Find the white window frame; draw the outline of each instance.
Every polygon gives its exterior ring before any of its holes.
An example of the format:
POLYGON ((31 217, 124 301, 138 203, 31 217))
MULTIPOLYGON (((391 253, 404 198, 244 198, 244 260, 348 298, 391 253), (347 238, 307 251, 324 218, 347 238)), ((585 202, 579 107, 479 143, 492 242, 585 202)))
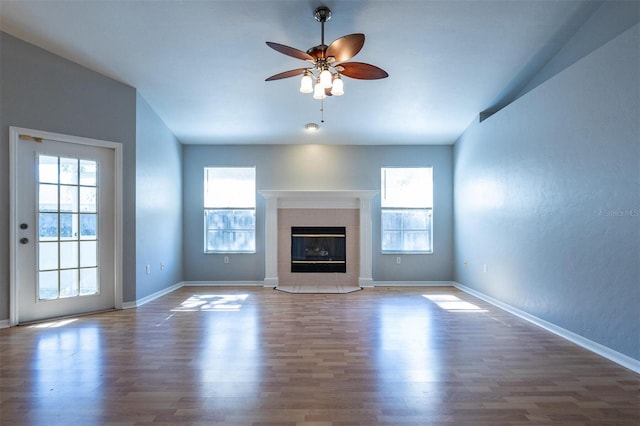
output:
POLYGON ((203 235, 204 245, 203 249, 205 254, 227 253, 251 254, 256 252, 256 166, 242 167, 234 167, 214 166, 204 168, 203 208, 204 212, 204 226, 203 235), (253 175, 253 183, 239 193, 238 188, 230 187, 214 187, 210 185, 222 185, 222 182, 214 183, 215 178, 208 175, 228 172, 232 175, 234 171, 247 172, 251 171, 253 175), (220 247, 210 248, 209 236, 217 232, 230 234, 245 234, 250 235, 250 243, 248 248, 220 247), (239 227, 237 222, 236 227, 222 228, 210 227, 209 215, 228 213, 232 219, 235 215, 244 216, 245 220, 240 222, 246 222, 247 214, 250 219, 248 227, 239 227))
MULTIPOLYGON (((381 167, 381 254, 433 254, 433 166, 421 166, 419 167, 381 167), (408 171, 418 169, 424 171, 426 181, 419 185, 407 185, 404 193, 387 183, 387 174, 404 170, 408 171), (397 228, 388 228, 386 224, 385 215, 392 213, 402 215, 409 215, 417 213, 424 216, 424 226, 405 228, 403 223, 397 228), (405 246, 405 239, 411 233, 424 235, 426 242, 422 247, 405 248, 396 246, 390 248, 386 239, 389 233, 401 233, 401 245, 405 246)), ((407 241, 406 245, 411 245, 407 241)))

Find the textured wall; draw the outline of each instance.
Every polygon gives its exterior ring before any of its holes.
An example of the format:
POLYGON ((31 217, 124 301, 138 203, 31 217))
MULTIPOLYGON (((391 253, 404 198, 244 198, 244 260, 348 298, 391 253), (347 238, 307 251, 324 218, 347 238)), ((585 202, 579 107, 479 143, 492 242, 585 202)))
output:
POLYGON ((257 214, 257 254, 230 255, 230 264, 223 264, 223 255, 203 254, 203 230, 202 213, 203 167, 208 166, 257 166, 257 190, 380 190, 380 168, 384 166, 434 166, 434 253, 429 255, 403 255, 401 265, 396 264, 394 255, 380 255, 380 216, 374 212, 379 211, 379 195, 373 200, 373 279, 380 281, 433 281, 452 280, 452 227, 452 146, 359 146, 281 145, 277 146, 255 145, 251 146, 184 146, 184 277, 185 281, 264 280, 264 201, 258 195, 257 214))
POLYGON ((138 300, 182 281, 182 146, 140 94, 137 97, 136 120, 136 294, 135 300, 138 300), (149 265, 150 273, 146 273, 146 265, 149 265))
POLYGON ((640 359, 638 324, 640 320, 640 212, 639 52, 639 30, 638 24, 550 79, 487 120, 472 125, 457 142, 454 150, 455 222, 455 277, 456 281, 529 313, 636 359, 640 359))
MULTIPOLYGON (((9 212, 7 207, 9 202, 9 125, 123 143, 123 177, 126 182, 133 182, 135 178, 135 114, 136 92, 132 87, 122 84, 6 34, 0 32, 0 49, 2 56, 0 63, 0 202, 2 206, 0 210, 0 320, 8 319, 9 277, 9 212)), ((123 255, 124 298, 135 293, 135 252, 133 239, 124 240, 123 255)), ((123 194, 124 202, 124 235, 135 235, 135 194, 134 185, 125 185, 123 194)))

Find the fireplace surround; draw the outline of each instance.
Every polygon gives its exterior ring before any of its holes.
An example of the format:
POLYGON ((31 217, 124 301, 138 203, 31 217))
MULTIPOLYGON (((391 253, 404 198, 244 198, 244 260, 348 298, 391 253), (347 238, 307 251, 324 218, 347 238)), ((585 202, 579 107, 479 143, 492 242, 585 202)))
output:
MULTIPOLYGON (((321 217, 325 214, 331 217, 344 212, 348 216, 355 212, 358 227, 357 232, 353 235, 354 241, 355 258, 353 263, 357 269, 352 272, 354 277, 354 284, 363 287, 373 287, 372 270, 372 251, 371 202, 378 192, 374 190, 342 190, 332 191, 315 190, 307 191, 285 190, 260 190, 259 193, 265 200, 265 277, 263 285, 267 287, 277 287, 280 282, 279 275, 278 261, 282 248, 291 250, 286 241, 279 238, 279 228, 278 217, 287 214, 289 209, 306 211, 310 217, 321 217)), ((323 274, 323 282, 326 282, 326 276, 331 274, 323 274)), ((302 274, 305 278, 315 274, 302 274)), ((321 224, 313 223, 314 227, 321 224)))

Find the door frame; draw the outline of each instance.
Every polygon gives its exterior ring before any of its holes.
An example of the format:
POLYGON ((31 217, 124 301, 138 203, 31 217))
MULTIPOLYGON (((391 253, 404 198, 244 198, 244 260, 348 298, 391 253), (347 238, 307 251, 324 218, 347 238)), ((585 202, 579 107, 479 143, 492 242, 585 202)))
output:
POLYGON ((19 314, 17 271, 17 251, 19 242, 17 236, 17 196, 18 190, 17 183, 18 145, 20 141, 20 136, 27 136, 35 140, 44 139, 67 143, 84 145, 110 149, 114 149, 114 208, 115 212, 114 225, 114 276, 115 280, 114 287, 114 305, 116 309, 122 309, 123 302, 122 281, 123 213, 123 147, 121 143, 62 134, 45 131, 9 126, 9 149, 10 227, 10 268, 9 303, 9 325, 14 326, 18 324, 19 314))

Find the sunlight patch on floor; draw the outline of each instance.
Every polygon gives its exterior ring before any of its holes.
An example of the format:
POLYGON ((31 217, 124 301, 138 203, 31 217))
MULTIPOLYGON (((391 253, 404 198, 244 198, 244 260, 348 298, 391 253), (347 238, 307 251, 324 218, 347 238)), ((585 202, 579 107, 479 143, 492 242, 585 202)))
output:
POLYGON ((433 302, 441 308, 448 311, 457 312, 489 312, 485 309, 483 309, 469 302, 464 301, 460 299, 454 295, 450 295, 443 294, 439 295, 422 295, 433 302))
POLYGON ((205 294, 196 294, 191 296, 183 302, 179 306, 172 309, 172 311, 226 311, 239 311, 242 307, 244 301, 248 298, 248 294, 235 294, 227 295, 205 294))
POLYGON ((74 322, 77 321, 77 318, 67 318, 69 319, 65 319, 40 323, 29 326, 29 328, 55 328, 64 326, 74 322))

